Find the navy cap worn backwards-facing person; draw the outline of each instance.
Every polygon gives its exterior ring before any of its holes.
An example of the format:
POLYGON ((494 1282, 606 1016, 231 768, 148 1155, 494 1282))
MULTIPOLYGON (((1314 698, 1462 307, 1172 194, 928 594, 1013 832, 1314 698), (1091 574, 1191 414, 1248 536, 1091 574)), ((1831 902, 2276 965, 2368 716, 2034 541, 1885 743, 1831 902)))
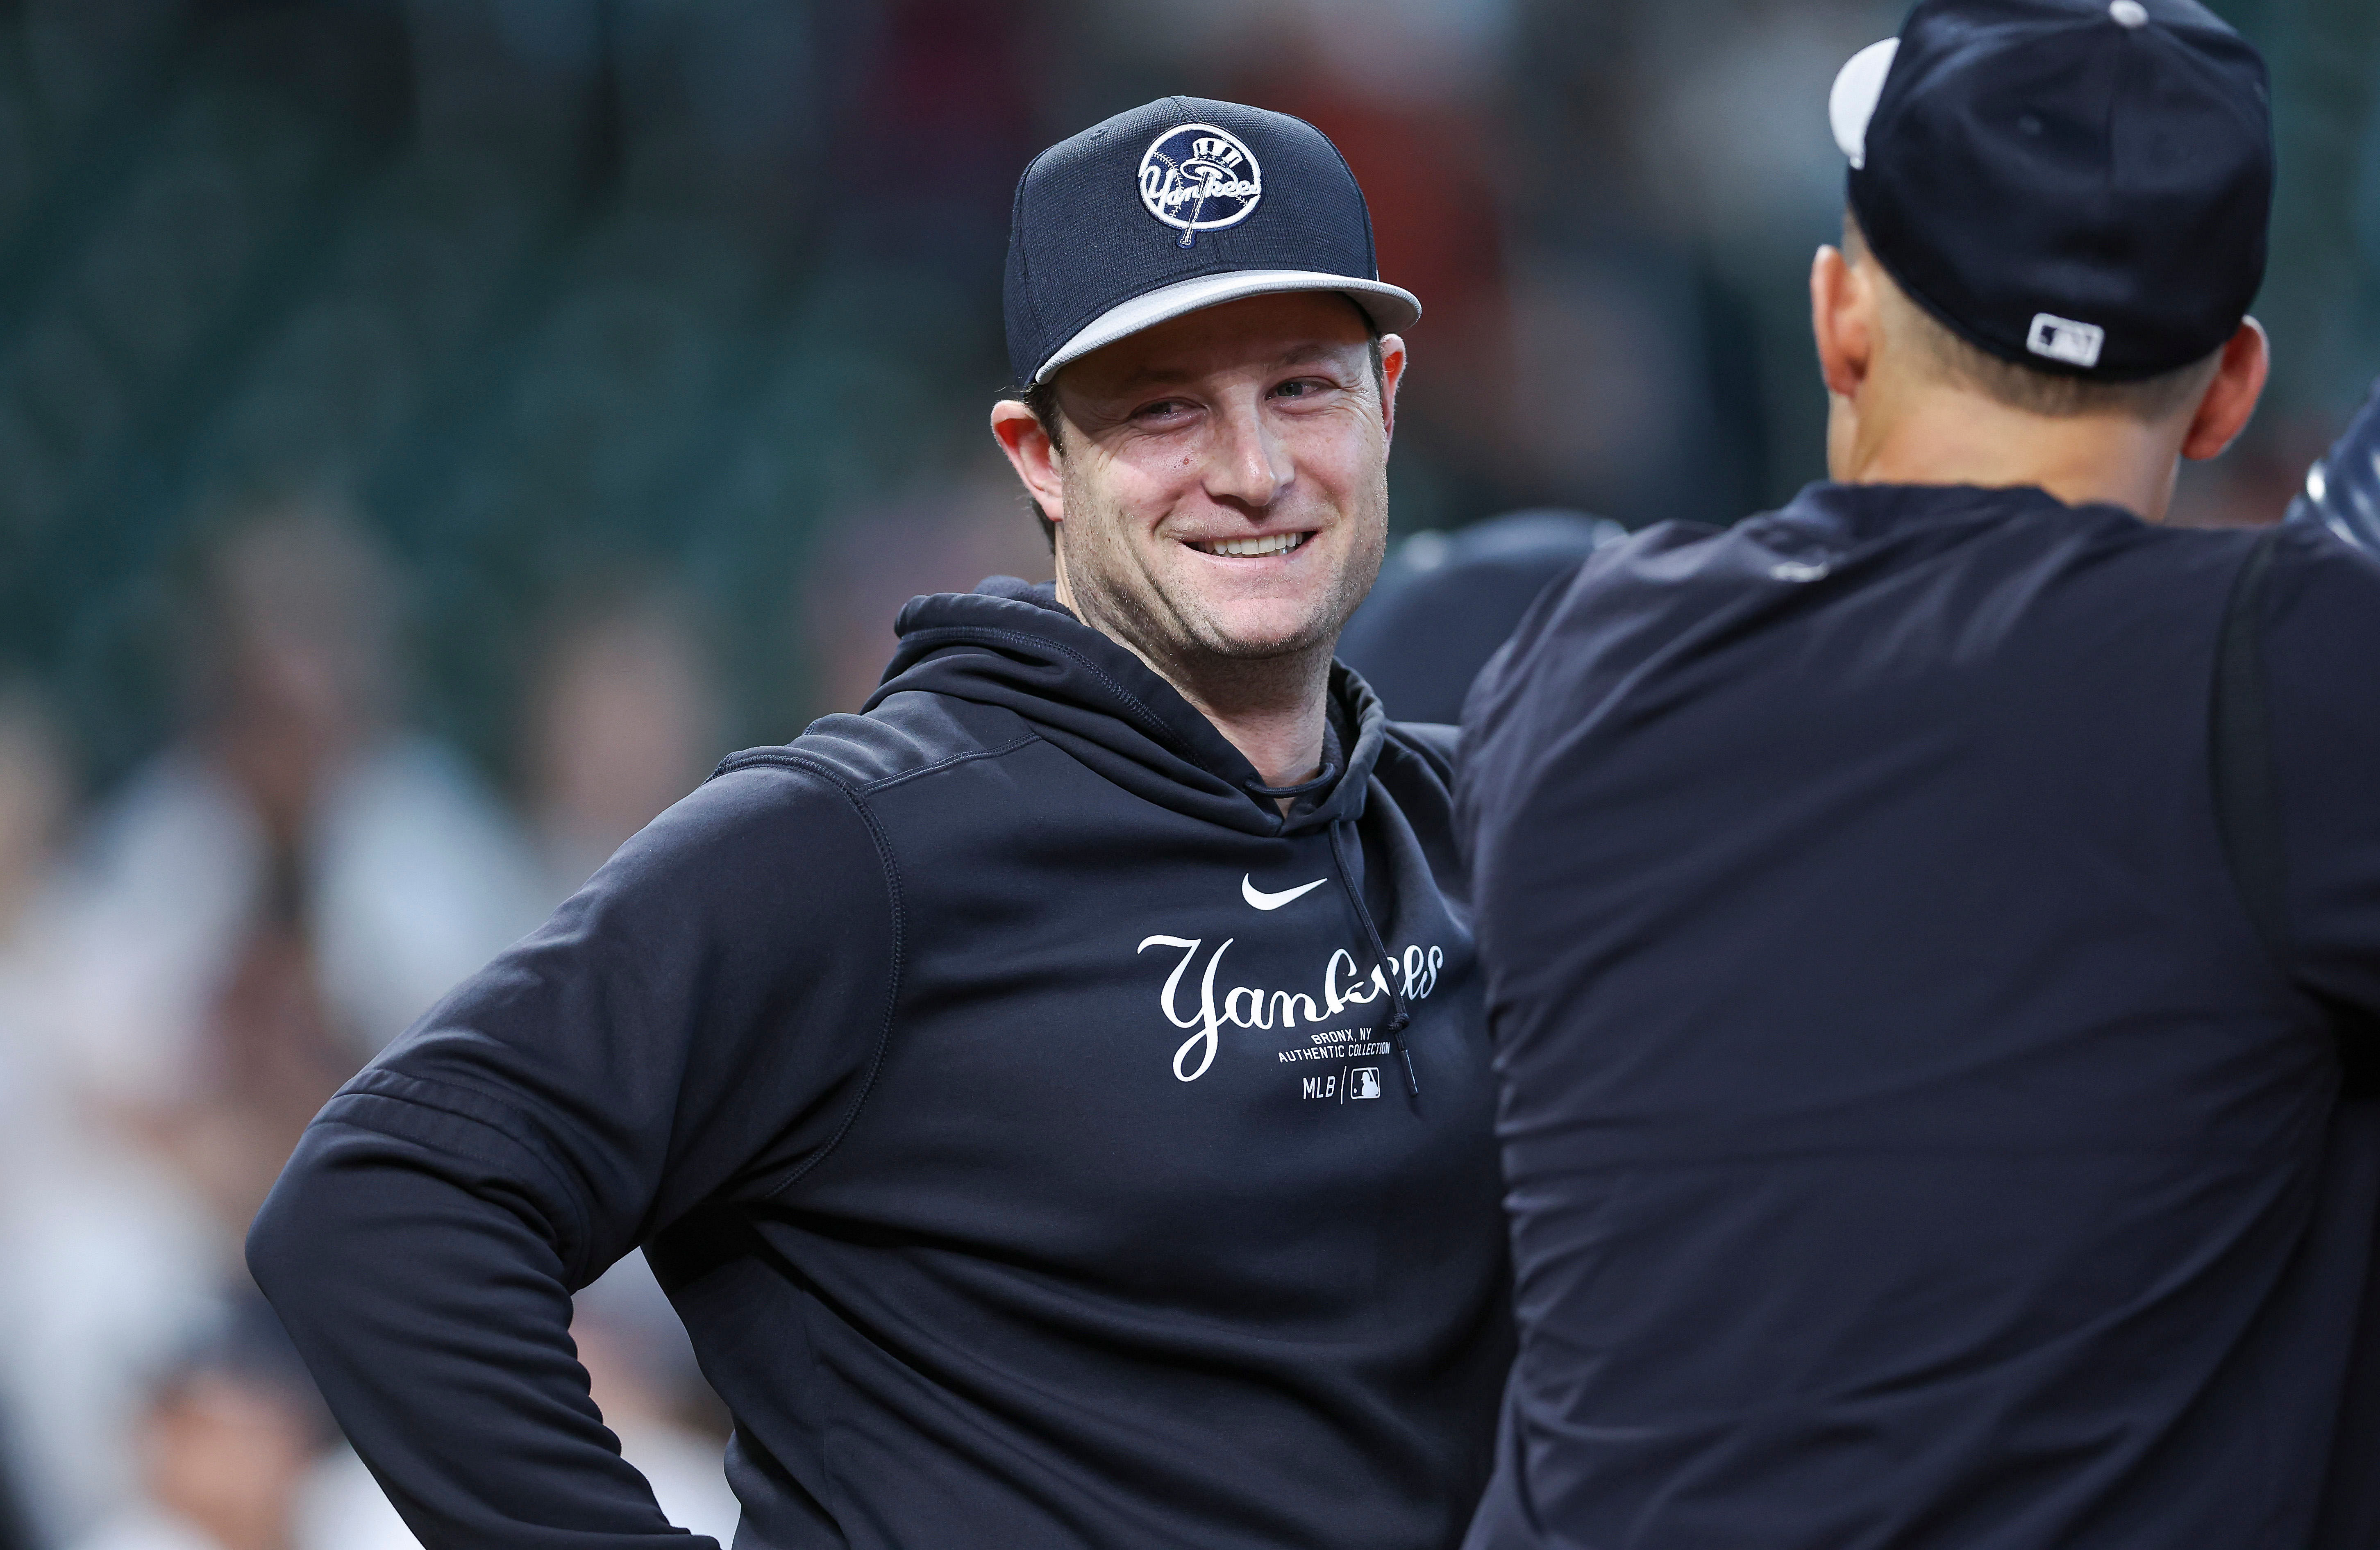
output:
POLYGON ((2373 1461, 2333 1452, 2376 1222, 2375 1167, 2335 1166, 2343 1056, 2372 1055, 2380 1007, 2380 675, 2342 666, 2380 661, 2380 567, 2313 522, 2252 533, 2163 527, 2180 458, 2215 456, 2247 422, 2265 376, 2265 340, 2245 312, 2262 277, 2273 171, 2265 69, 2247 43, 2192 0, 1924 0, 1898 36, 1846 67, 1831 116, 1851 168, 1845 250, 1821 250, 1811 277, 1816 348, 1830 398, 1829 481, 1729 530, 1668 523, 1606 548, 1530 620, 1471 699, 1460 795, 1499 1073, 1522 1344, 1473 1548, 2364 1545, 2333 1489, 2373 1461))
POLYGON ((1378 279, 1364 198, 1332 146, 1305 123, 1233 104, 1172 98, 1116 116, 1037 158, 1017 189, 1006 304, 1018 389, 992 422, 1056 538, 1056 587, 1003 580, 906 604, 887 676, 861 714, 827 716, 788 745, 744 753, 633 840, 544 927, 454 994, 335 1097, 308 1133, 250 1235, 249 1261, 362 1456, 425 1544, 456 1547, 685 1546, 603 1429, 568 1339, 569 1293, 642 1246, 736 1426, 727 1461, 747 1550, 963 1546, 1443 1550, 1458 1542, 1486 1475, 1512 1335, 1479 984, 1451 848, 1451 729, 1396 726, 1330 649, 1378 568, 1387 527, 1384 472, 1415 299, 1378 279))

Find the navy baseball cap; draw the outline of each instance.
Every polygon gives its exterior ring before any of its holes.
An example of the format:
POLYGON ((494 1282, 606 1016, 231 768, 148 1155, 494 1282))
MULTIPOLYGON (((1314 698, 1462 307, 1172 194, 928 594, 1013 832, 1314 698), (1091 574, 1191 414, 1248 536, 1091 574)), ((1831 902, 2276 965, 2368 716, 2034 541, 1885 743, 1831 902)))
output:
POLYGON ((1187 312, 1249 296, 1299 290, 1334 290, 1346 294, 1383 333, 1407 327, 1421 315, 1413 294, 1379 280, 1368 209, 1336 146, 1311 126, 1290 116, 1223 102, 1176 95, 1120 114, 1044 151, 1026 169, 1015 190, 1005 273, 1004 323, 1015 384, 1042 382, 1066 363, 1125 336, 1187 312))
POLYGON ((1837 79, 1829 110, 1836 139, 1851 164, 1848 198, 1873 252, 1910 297, 1961 336, 1994 356, 2046 371, 2112 382, 2141 380, 2189 365, 2222 347, 2247 313, 2265 274, 2274 163, 2266 69, 2255 49, 2195 0, 1921 0, 1898 35, 1856 55, 1837 79))

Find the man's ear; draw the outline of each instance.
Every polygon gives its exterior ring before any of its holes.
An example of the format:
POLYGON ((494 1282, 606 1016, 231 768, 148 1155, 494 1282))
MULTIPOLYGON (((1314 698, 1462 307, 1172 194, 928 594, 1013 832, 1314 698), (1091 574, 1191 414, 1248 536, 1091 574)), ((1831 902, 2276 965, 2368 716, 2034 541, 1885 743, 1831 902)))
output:
POLYGON ((1410 359, 1406 344, 1398 334, 1387 334, 1380 338, 1383 393, 1382 409, 1385 439, 1392 442, 1397 396, 1410 359))
POLYGON ((1061 522, 1064 519, 1062 477, 1055 447, 1032 410, 1017 399, 1003 399, 995 404, 990 414, 990 430, 1033 500, 1050 521, 1061 522))
POLYGON ((1874 283, 1862 265, 1855 265, 1837 248, 1822 245, 1814 260, 1810 279, 1813 333, 1826 385, 1830 395, 1846 399, 1855 397, 1867 377, 1874 360, 1878 322, 1874 283))
POLYGON ((2193 460, 2210 459, 2224 451, 2248 425, 2266 384, 2270 366, 2269 341, 2260 323, 2252 317, 2243 320, 2223 349, 2217 370, 2202 398, 2184 440, 2181 456, 2193 460))

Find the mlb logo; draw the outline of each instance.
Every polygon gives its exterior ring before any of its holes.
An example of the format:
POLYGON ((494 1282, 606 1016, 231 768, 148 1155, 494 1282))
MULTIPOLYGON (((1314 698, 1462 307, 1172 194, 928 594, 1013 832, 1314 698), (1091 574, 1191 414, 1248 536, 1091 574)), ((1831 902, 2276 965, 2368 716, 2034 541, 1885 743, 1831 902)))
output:
POLYGON ((2099 326, 2043 313, 2034 317, 2027 337, 2027 348, 2034 354, 2087 370, 2095 366, 2102 353, 2106 338, 2105 330, 2099 326))
POLYGON ((1381 1095, 1379 1068, 1361 1068, 1350 1070, 1347 1075, 1348 1085, 1347 1097, 1352 1100, 1375 1099, 1381 1095))

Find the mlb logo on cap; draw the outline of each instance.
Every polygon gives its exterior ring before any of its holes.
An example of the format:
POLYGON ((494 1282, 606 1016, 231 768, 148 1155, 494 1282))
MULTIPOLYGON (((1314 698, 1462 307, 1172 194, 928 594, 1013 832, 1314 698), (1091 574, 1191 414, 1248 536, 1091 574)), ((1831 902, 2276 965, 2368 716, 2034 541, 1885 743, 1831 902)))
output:
POLYGON ((1121 114, 1045 151, 1026 168, 1015 190, 1005 277, 1005 322, 1014 383, 1020 386, 1045 381, 1071 360, 1172 317, 1245 297, 1300 290, 1337 290, 1364 311, 1378 333, 1403 329, 1420 317, 1420 303, 1409 292, 1379 280, 1367 207, 1343 159, 1325 137, 1300 119, 1237 104, 1172 96, 1121 114))
POLYGON ((2104 328, 2044 313, 2034 317, 2026 347, 2032 353, 2086 370, 2096 365, 2107 339, 2104 328))

